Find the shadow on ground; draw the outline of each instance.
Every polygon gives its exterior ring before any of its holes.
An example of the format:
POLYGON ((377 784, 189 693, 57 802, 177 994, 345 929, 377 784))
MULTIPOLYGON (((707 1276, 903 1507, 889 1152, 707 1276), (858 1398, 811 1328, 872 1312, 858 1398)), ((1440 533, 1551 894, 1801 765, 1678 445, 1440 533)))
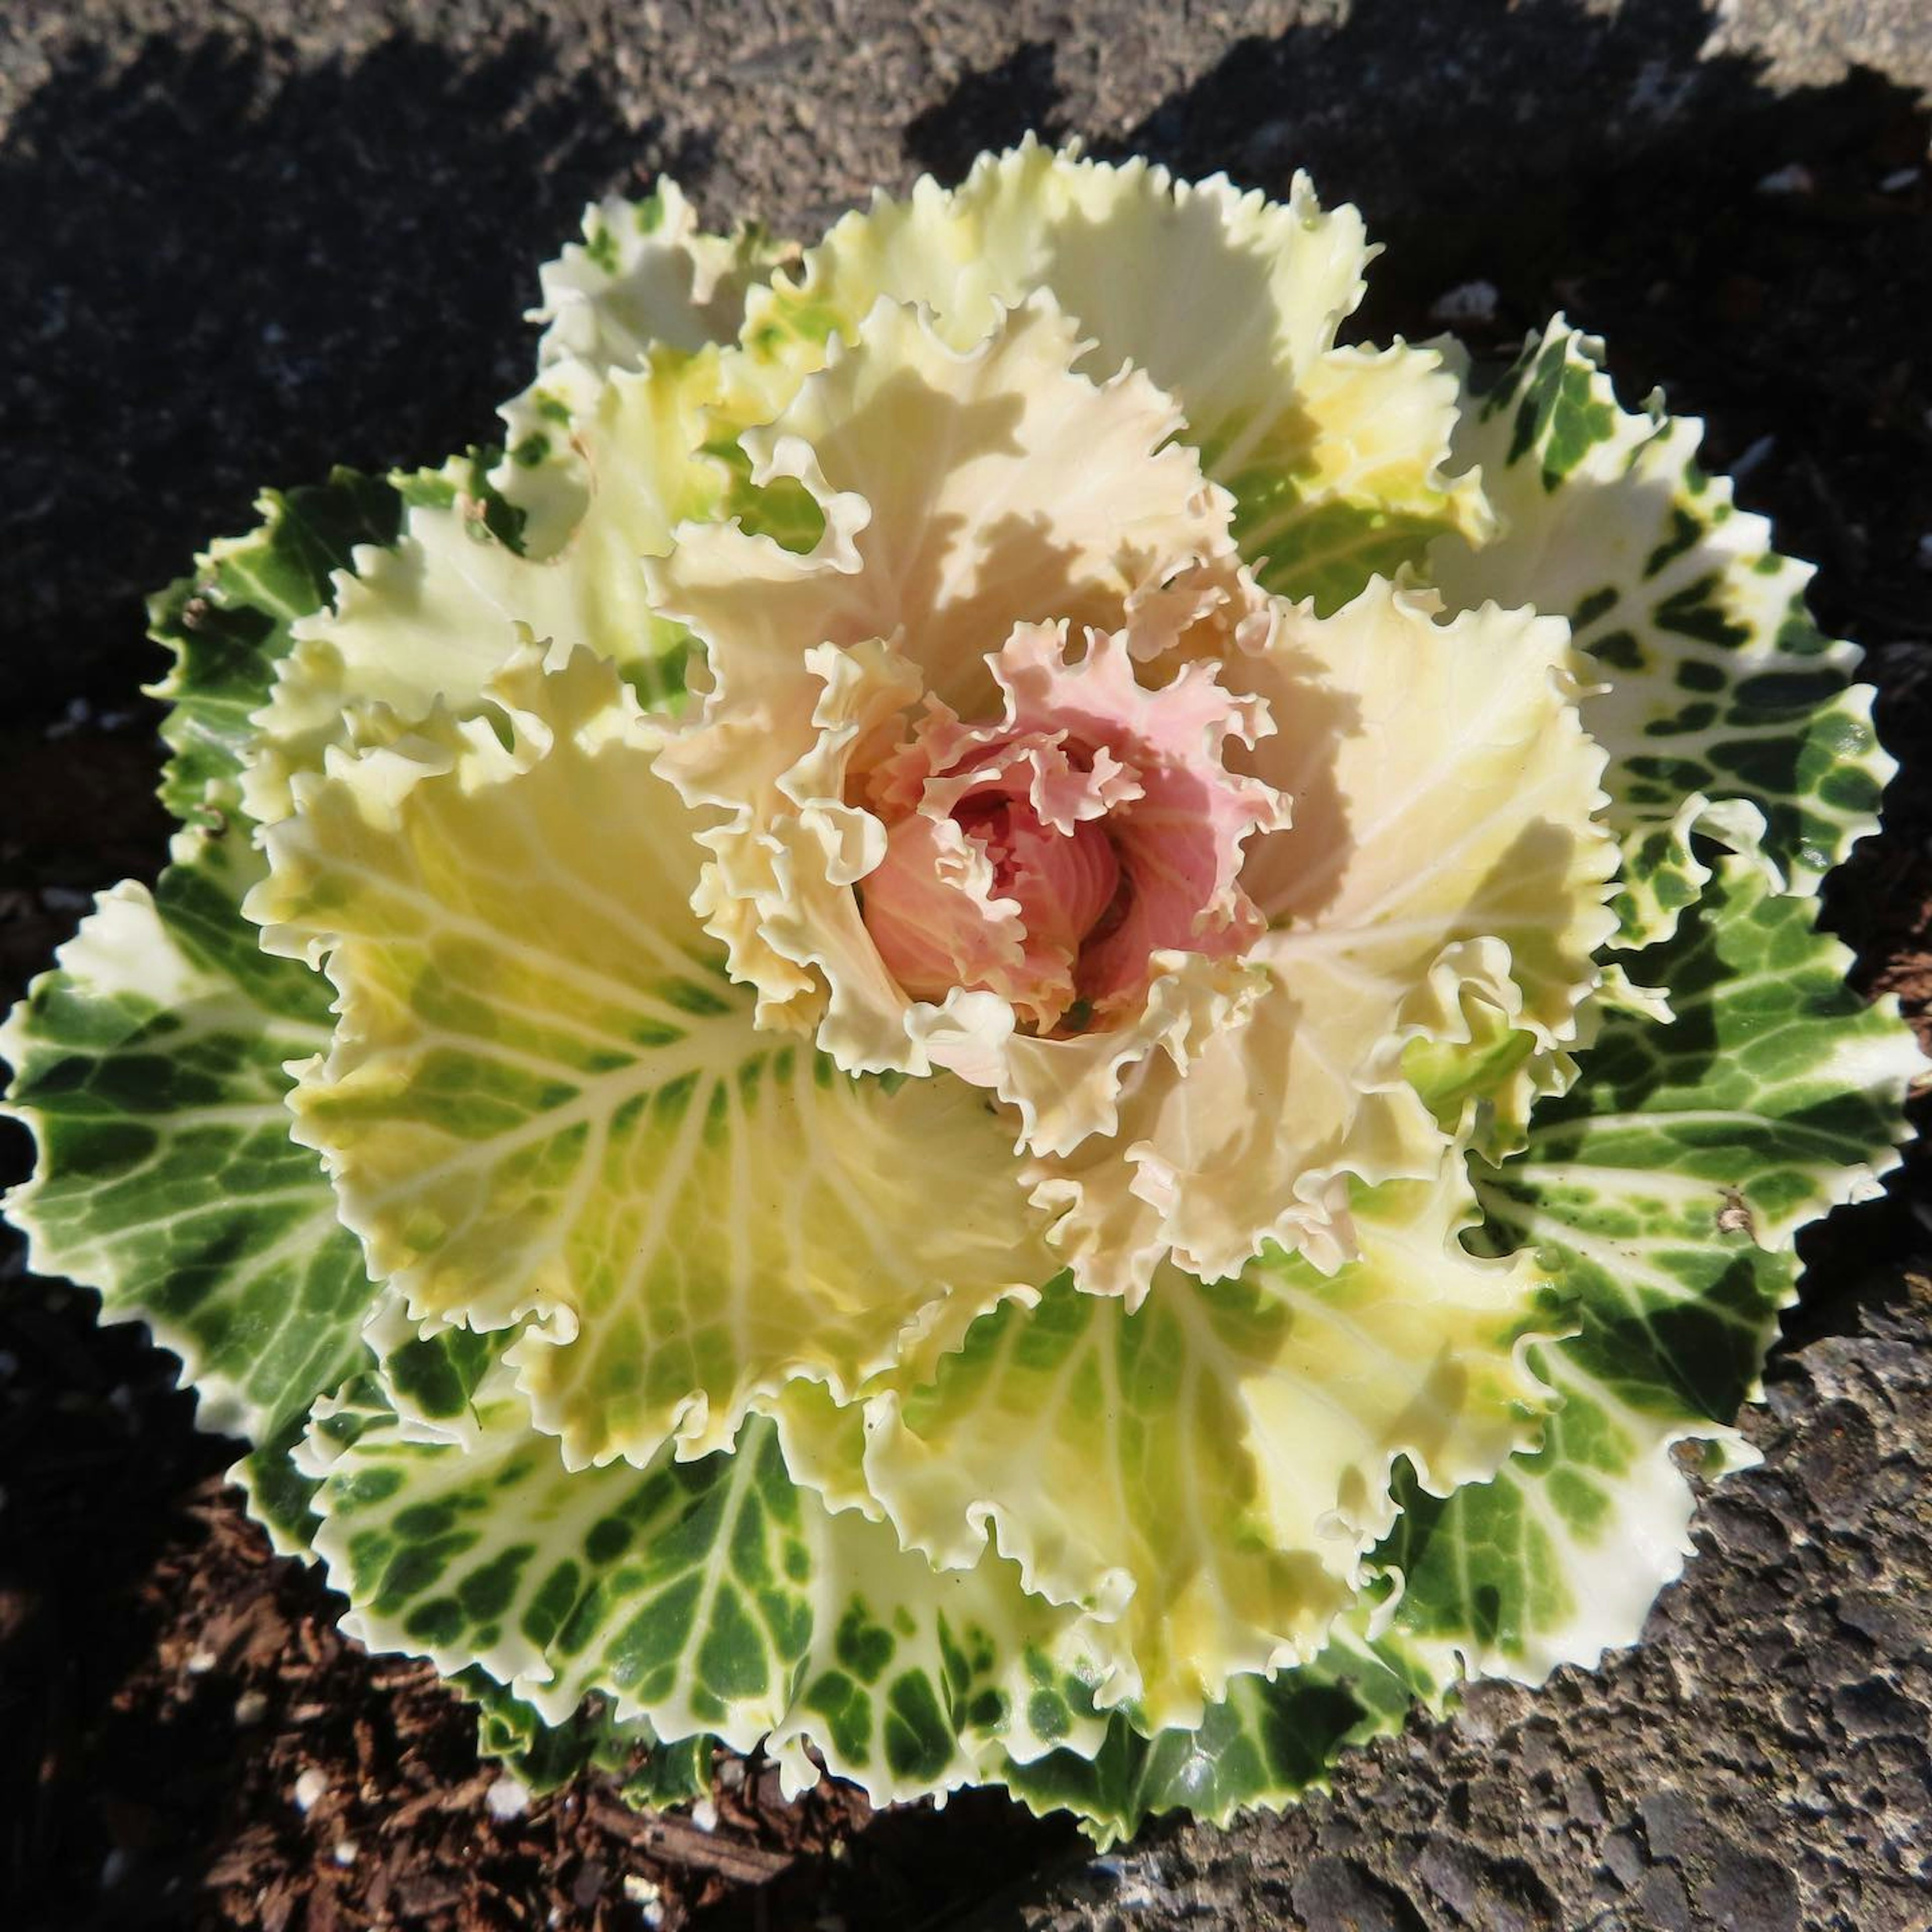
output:
POLYGON ((253 494, 264 482, 320 478, 338 460, 378 470, 488 439, 494 406, 524 380, 536 264, 574 230, 586 200, 611 188, 636 188, 668 159, 694 178, 704 171, 701 150, 666 154, 653 128, 631 132, 594 68, 562 71, 544 34, 530 28, 465 63, 430 42, 399 36, 361 59, 289 71, 254 38, 151 38, 135 52, 82 45, 15 117, 0 162, 0 248, 14 291, 0 392, 10 458, 0 481, 0 610, 5 612, 11 711, 45 715, 77 694, 119 710, 157 661, 140 638, 139 598, 182 572, 210 536, 248 525, 253 494))

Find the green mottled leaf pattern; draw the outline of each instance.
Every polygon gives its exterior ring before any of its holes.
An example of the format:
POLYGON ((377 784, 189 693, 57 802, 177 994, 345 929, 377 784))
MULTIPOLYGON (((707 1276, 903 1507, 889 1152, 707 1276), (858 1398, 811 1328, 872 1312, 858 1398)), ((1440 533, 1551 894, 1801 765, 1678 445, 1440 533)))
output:
POLYGON ((1640 1363, 1678 1411, 1726 1424, 1750 1392, 1771 1330, 1768 1319, 1726 1305, 1732 1257, 1788 1253, 1798 1228, 1838 1203, 1876 1191, 1876 1175, 1895 1164, 1905 1089, 1922 1062, 1888 1001, 1868 1006, 1844 986, 1847 950, 1813 929, 1810 903, 1773 894, 1742 861, 1727 860, 1682 934, 1635 963, 1668 992, 1676 1018, 1661 1027, 1622 1012, 1610 1015, 1572 1090, 1539 1109, 1526 1150, 1479 1189, 1508 1245, 1561 1246, 1565 1276, 1614 1286, 1636 1330, 1618 1334, 1613 1352, 1628 1374, 1640 1363))
POLYGON ((1338 1632, 1316 1662, 1268 1676, 1239 1676, 1196 1728, 1166 1730, 1146 1737, 1121 1714, 1114 1716, 1097 1750, 1090 1756, 1062 1748, 1029 1763, 1009 1762, 1001 1776, 1010 1791, 1037 1812, 1071 1809, 1101 1848, 1132 1837, 1149 1816, 1180 1807, 1222 1825, 1240 1808, 1286 1804, 1325 1784, 1327 1772, 1344 1750, 1401 1727, 1416 1697, 1434 1687, 1409 1675, 1404 1659, 1353 1631, 1338 1632))
POLYGON ((770 1423, 748 1422, 735 1448, 682 1463, 664 1455, 649 1468, 566 1468, 555 1442, 531 1428, 528 1407, 502 1374, 478 1392, 463 1439, 427 1440, 369 1382, 326 1412, 304 1454, 323 1523, 315 1545, 353 1606, 345 1627, 371 1646, 426 1653, 448 1674, 478 1664, 551 1725, 567 1723, 587 1695, 609 1699, 616 1721, 643 1718, 661 1738, 712 1733, 741 1750, 764 1738, 795 1784, 812 1780, 803 1741, 881 1798, 944 1789, 983 1776, 1003 1755, 1028 1758, 1062 1742, 1088 1750, 1099 1733, 1079 1620, 1025 1594, 1012 1566, 991 1558, 969 1574, 939 1574, 855 1511, 835 1515, 789 1478, 770 1423))
POLYGON ((130 882, 111 890, 0 1031, 0 1050, 15 1070, 7 1104, 33 1130, 40 1151, 36 1177, 9 1197, 8 1214, 28 1234, 30 1265, 99 1290, 109 1318, 145 1320, 198 1389, 203 1426, 266 1441, 340 1380, 360 1358, 359 1327, 373 1294, 356 1240, 341 1226, 317 1156, 289 1139, 285 1064, 327 1043, 328 987, 300 964, 262 956, 236 905, 260 862, 236 838, 186 832, 153 892, 130 882))
POLYGON ((196 570, 150 600, 150 635, 174 651, 176 663, 153 693, 172 706, 162 732, 173 753, 162 783, 162 800, 184 820, 202 812, 212 785, 223 788, 217 811, 226 810, 251 735, 250 716, 268 696, 274 664, 290 648, 292 624, 329 602, 331 573, 352 568, 355 547, 392 543, 399 529, 402 502, 390 484, 338 467, 324 484, 264 493, 257 504, 264 520, 246 536, 216 542, 197 562, 196 570))
POLYGON ((314 1558, 314 1538, 321 1521, 312 1508, 317 1483, 297 1466, 293 1456, 306 1432, 308 1418, 302 1416, 284 1425, 274 1438, 259 1444, 230 1468, 227 1478, 242 1488, 249 1514, 262 1526, 276 1554, 309 1562, 314 1558))
POLYGON ((643 1720, 617 1720, 609 1700, 592 1696, 561 1724, 548 1724, 532 1706, 518 1698, 476 1666, 449 1680, 477 1708, 478 1751, 502 1761, 537 1796, 552 1792, 586 1771, 602 1771, 616 1778, 626 1800, 639 1807, 670 1805, 700 1798, 709 1792, 715 1741, 701 1734, 671 1744, 661 1742, 643 1720))
POLYGON ((1558 317, 1486 397, 1467 399, 1454 446, 1458 462, 1478 465, 1504 531, 1486 546, 1446 538, 1431 550, 1432 577, 1454 604, 1526 604, 1570 617, 1578 643, 1600 668, 1604 688, 1582 702, 1585 726, 1610 753, 1609 820, 1624 849, 1624 876, 1618 906, 1625 945, 1640 946, 1666 936, 1708 875, 1691 842, 1700 830, 1762 862, 1780 890, 1807 894, 1874 824, 1880 792, 1893 767, 1871 730, 1869 688, 1852 682, 1859 652, 1819 632, 1804 603, 1810 568, 1776 554, 1765 519, 1736 509, 1728 479, 1706 478, 1694 460, 1702 426, 1667 416, 1655 398, 1638 414, 1618 406, 1597 343, 1558 317))
POLYGON ((1661 1026, 1626 1010, 1610 1012, 1575 1087, 1538 1110, 1524 1152, 1479 1184, 1495 1248, 1529 1247, 1574 1303, 1578 1333, 1538 1350, 1539 1366, 1563 1396, 1541 1451, 1513 1460, 1495 1480, 1438 1502, 1411 1484, 1394 1534, 1379 1553, 1406 1578, 1394 1633, 1446 1672, 1450 1652, 1483 1672, 1539 1678, 1560 1662, 1592 1662, 1605 1646, 1631 1640, 1651 1599, 1681 1564, 1691 1499, 1668 1453, 1673 1442, 1702 1438, 1736 1455, 1730 1424, 1758 1389, 1759 1369, 1796 1280, 1796 1232, 1834 1204, 1872 1192, 1904 1136, 1903 1097, 1923 1062, 1888 1002, 1867 1007, 1843 983, 1850 954, 1811 928, 1812 902, 1774 894, 1744 862, 1728 858, 1672 940, 1636 958, 1633 970, 1669 993, 1676 1018, 1661 1026))

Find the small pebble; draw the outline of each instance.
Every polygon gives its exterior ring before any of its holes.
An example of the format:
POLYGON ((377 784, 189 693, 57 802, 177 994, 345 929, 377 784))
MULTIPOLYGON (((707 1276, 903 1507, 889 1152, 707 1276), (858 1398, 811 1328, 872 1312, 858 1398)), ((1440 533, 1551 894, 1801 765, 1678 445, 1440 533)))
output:
POLYGON ((505 1772, 488 1788, 485 1794, 486 1807, 492 1816, 500 1821, 507 1821, 524 1815, 529 1809, 531 1796, 529 1788, 512 1774, 505 1772))
POLYGON ((345 1838, 337 1843, 332 1849, 332 1856, 334 1863, 340 1867, 346 1868, 353 1864, 358 1856, 359 1848, 354 1839, 345 1838))
POLYGON ((1730 466, 1730 474, 1733 482, 1741 481, 1755 472, 1775 452, 1775 438, 1767 434, 1754 440, 1730 466))
POLYGON ((645 1905, 656 1902, 662 1897, 662 1888, 657 1882, 644 1874, 632 1873, 626 1875, 622 1882, 622 1890, 626 1898, 634 1904, 645 1905))
POLYGON ((710 1832, 716 1829, 718 1822, 718 1814, 716 1803, 707 1796, 696 1801, 692 1805, 690 1815, 692 1825, 700 1832, 710 1832))
POLYGON ((1802 163, 1792 162, 1762 177, 1756 185, 1759 194, 1771 196, 1808 196, 1815 191, 1816 181, 1810 170, 1802 163))
POLYGON ((311 1810, 327 1793, 329 1783, 325 1773, 313 1766, 303 1772, 298 1778, 293 1788, 293 1801, 298 1809, 305 1813, 311 1810))
POLYGON ((85 698, 77 698, 70 700, 63 717, 49 724, 44 735, 50 741, 56 740, 70 735, 88 725, 93 716, 92 706, 85 698))
POLYGON ((720 1788, 728 1791, 734 1791, 742 1788, 745 1778, 745 1766, 742 1760, 728 1756, 723 1759, 718 1766, 717 1778, 720 1788))
POLYGON ((1920 536, 1916 545, 1916 558, 1918 568, 1932 572, 1932 532, 1920 536))
POLYGON ((1495 284, 1486 280, 1476 280, 1458 285, 1442 295, 1430 308, 1431 318, 1446 323, 1487 322, 1496 318, 1500 293, 1495 284))
POLYGON ((1880 184, 1881 191, 1889 194, 1904 192, 1916 184, 1920 177, 1920 170, 1916 166, 1906 166, 1898 170, 1883 178, 1880 184))
POLYGON ((248 1728, 260 1724, 267 1714, 268 1700, 262 1692, 250 1690, 242 1693, 236 1699, 234 1708, 235 1720, 238 1727, 248 1728))
POLYGON ((198 1648, 189 1655, 186 1661, 185 1668, 188 1674, 194 1676, 204 1675, 214 1669, 218 1661, 215 1654, 206 1648, 198 1648))

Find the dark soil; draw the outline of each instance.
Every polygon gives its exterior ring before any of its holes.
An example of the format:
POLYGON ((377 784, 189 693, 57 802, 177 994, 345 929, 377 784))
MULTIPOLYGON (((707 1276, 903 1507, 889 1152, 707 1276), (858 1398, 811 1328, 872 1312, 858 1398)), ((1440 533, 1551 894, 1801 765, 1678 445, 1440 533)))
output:
MULTIPOLYGON (((0 29, 0 256, 11 271, 0 392, 10 452, 0 478, 0 1000, 44 964, 99 887, 161 862, 153 707, 134 694, 159 668, 137 603, 216 530, 242 526, 255 484, 308 481, 330 461, 419 462, 490 432, 490 405, 519 380, 528 268, 572 226, 580 201, 670 160, 715 220, 752 207, 784 224, 814 224, 874 177, 950 172, 1030 126, 1277 188, 1305 164, 1329 199, 1358 199, 1387 243, 1362 332, 1426 335, 1445 292, 1480 278, 1496 290, 1494 320, 1460 330, 1494 349, 1559 307, 1604 336, 1627 398, 1661 382, 1792 553, 1816 559, 1820 620, 1870 647, 1882 734, 1902 764, 1882 836, 1862 846, 1829 899, 1867 988, 1897 992, 1922 1033, 1932 976, 1932 186, 1923 104, 1876 74, 1779 94, 1742 58, 1697 59, 1710 22, 1690 0, 1637 0, 1607 25, 1562 0, 1509 9, 1360 0, 1346 26, 1288 26, 1286 2, 1170 19, 1120 0, 1082 10, 971 4, 728 12, 667 2, 616 29, 595 9, 472 4, 257 8, 274 26, 205 27, 174 0, 102 0, 58 22, 32 7, 0 29)), ((965 1926, 1040 1922, 1024 1900, 1078 1854, 1070 1832, 987 1795, 879 1817, 842 1786, 787 1807, 757 1760, 718 1766, 715 1828, 628 1813, 596 1779, 509 1818, 494 1814, 469 1713, 416 1664, 364 1656, 334 1634, 332 1600, 312 1575, 273 1559, 218 1478, 233 1448, 196 1434, 166 1358, 93 1321, 91 1296, 19 1276, 16 1246, 0 1280, 0 1923, 28 1928, 250 1927, 965 1926)), ((1792 1388, 1875 1302, 1895 1328, 1924 1321, 1899 1284, 1928 1252, 1922 1157, 1876 1203, 1840 1214, 1807 1240, 1810 1273, 1773 1389, 1792 1388)), ((1801 1795, 1776 1763, 1758 1773, 1769 1808, 1827 1850, 1870 1841, 1870 1802, 1852 1791, 1801 1795)), ((1406 1904, 1340 1892, 1324 1854, 1270 1912, 1282 1924, 1424 1923, 1406 1904)), ((1909 1619, 1872 1666, 1876 1682, 1924 1649, 1909 1619)), ((1694 1776, 1695 1729, 1659 1736, 1658 1762, 1694 1776)), ((1530 1774, 1515 1730, 1486 1746, 1498 1779, 1530 1774)), ((1611 1926, 1681 1922, 1646 1890, 1611 1926)), ((1475 1906, 1429 1924, 1546 1923, 1475 1906)), ((1713 1893, 1682 1924, 1744 1924, 1713 1893)), ((1406 1800, 1382 1788, 1390 1834, 1406 1800)))

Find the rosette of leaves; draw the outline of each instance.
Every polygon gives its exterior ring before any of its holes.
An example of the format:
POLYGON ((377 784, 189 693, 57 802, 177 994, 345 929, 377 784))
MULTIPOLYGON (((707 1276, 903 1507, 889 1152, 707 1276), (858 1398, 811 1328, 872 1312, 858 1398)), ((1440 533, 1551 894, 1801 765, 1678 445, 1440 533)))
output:
POLYGON ((548 1777, 661 1740, 640 1796, 686 1789, 710 1738, 771 1751, 795 1787, 826 1766, 886 1802, 994 1780, 1112 1839, 1157 1808, 1282 1802, 1343 1748, 1482 1673, 1529 1680, 1628 1642, 1688 1549, 1684 1442, 1722 1468, 1795 1279, 1794 1235, 1891 1164, 1916 1056, 1894 1010, 1846 991, 1844 949, 1814 928, 1820 882, 1871 824, 1886 773, 1851 650, 1814 628, 1798 566, 1696 464, 1696 425, 1618 404, 1593 343, 1556 319, 1485 384, 1452 344, 1336 346, 1370 257, 1358 216, 1027 146, 844 218, 813 248, 703 234, 675 190, 601 206, 544 280, 537 377, 504 411, 504 447, 423 472, 295 490, 154 602, 178 836, 157 886, 116 886, 6 1025, 11 1106, 38 1137, 39 1172, 9 1204, 39 1270, 70 1276, 178 1354, 278 1544, 320 1559, 365 1643, 424 1653, 482 1701, 485 1744, 548 1777))

